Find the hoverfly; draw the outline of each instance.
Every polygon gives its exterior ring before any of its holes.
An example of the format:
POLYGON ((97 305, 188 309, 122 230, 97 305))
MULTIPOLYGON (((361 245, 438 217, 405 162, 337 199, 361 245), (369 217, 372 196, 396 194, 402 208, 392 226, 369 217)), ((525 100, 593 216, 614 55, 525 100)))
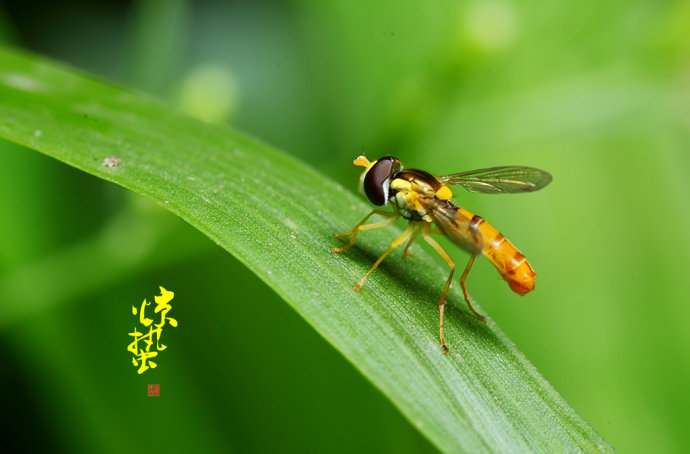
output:
POLYGON ((389 201, 395 211, 391 212, 375 209, 371 212, 348 233, 334 235, 339 238, 351 237, 350 242, 340 248, 333 248, 332 252, 343 252, 354 244, 359 231, 382 228, 393 223, 401 216, 409 221, 408 227, 375 262, 371 268, 354 288, 357 292, 369 276, 393 249, 408 241, 403 253, 405 257, 410 256, 409 247, 419 235, 443 258, 450 268, 450 273, 438 303, 439 311, 439 337, 444 353, 449 353, 444 337, 444 312, 445 298, 451 283, 455 268, 454 262, 441 246, 430 234, 442 234, 471 255, 460 280, 464 298, 471 312, 485 323, 486 318, 475 311, 470 301, 465 282, 476 257, 481 254, 487 257, 514 292, 523 295, 534 289, 536 275, 527 260, 509 240, 482 218, 452 203, 450 185, 459 185, 471 192, 494 194, 532 192, 547 186, 553 180, 549 173, 535 168, 520 166, 502 166, 458 173, 437 177, 419 169, 404 169, 401 161, 391 155, 372 162, 360 155, 353 163, 364 168, 359 180, 359 189, 375 206, 385 206, 389 201), (369 224, 364 223, 374 214, 385 216, 386 220, 369 224))

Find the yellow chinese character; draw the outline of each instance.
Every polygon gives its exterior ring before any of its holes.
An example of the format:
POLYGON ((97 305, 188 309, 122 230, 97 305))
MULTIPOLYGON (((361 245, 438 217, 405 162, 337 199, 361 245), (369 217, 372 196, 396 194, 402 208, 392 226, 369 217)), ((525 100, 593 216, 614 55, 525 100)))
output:
POLYGON ((178 323, 175 319, 171 318, 166 318, 166 314, 171 310, 171 305, 167 303, 174 298, 174 293, 165 289, 161 286, 159 286, 161 292, 161 296, 155 296, 154 299, 156 303, 155 313, 162 312, 161 317, 161 323, 155 325, 160 328, 165 324, 166 319, 169 321, 171 326, 177 327, 178 323))
MULTIPOLYGON (((149 331, 146 335, 137 331, 136 326, 133 333, 127 333, 135 339, 128 345, 128 351, 132 352, 135 356, 132 360, 134 366, 139 366, 138 373, 140 374, 149 369, 157 367, 157 364, 149 359, 157 356, 159 351, 165 350, 168 347, 160 343, 160 338, 162 334, 162 329, 165 324, 166 319, 172 327, 178 326, 177 320, 166 316, 171 309, 170 301, 174 298, 174 293, 160 286, 161 295, 153 297, 156 303, 155 313, 161 313, 161 319, 160 323, 150 326, 154 320, 145 317, 145 308, 150 304, 146 299, 142 302, 139 314, 139 322, 146 327, 149 327, 149 331), (156 351, 150 352, 153 341, 154 334, 156 338, 156 351), (145 346, 139 347, 140 340, 145 346)), ((132 305, 132 314, 137 316, 137 308, 132 305)))
MULTIPOLYGON (((128 346, 128 350, 138 357, 141 364, 138 373, 140 374, 148 369, 157 367, 156 363, 152 361, 148 361, 148 366, 146 361, 158 355, 158 351, 150 352, 150 348, 153 343, 151 339, 151 331, 146 335, 137 331, 136 326, 133 333, 127 333, 134 337, 134 341, 128 346), (138 342, 143 340, 146 345, 146 347, 139 348, 138 342)), ((139 366, 137 358, 133 358, 132 361, 134 366, 139 366)))
MULTIPOLYGON (((149 326, 153 321, 152 319, 146 318, 145 313, 145 307, 151 304, 145 299, 144 299, 141 305, 140 316, 140 323, 144 325, 145 326, 149 326)), ((132 311, 134 316, 135 315, 137 314, 137 310, 135 306, 132 306, 132 311)))

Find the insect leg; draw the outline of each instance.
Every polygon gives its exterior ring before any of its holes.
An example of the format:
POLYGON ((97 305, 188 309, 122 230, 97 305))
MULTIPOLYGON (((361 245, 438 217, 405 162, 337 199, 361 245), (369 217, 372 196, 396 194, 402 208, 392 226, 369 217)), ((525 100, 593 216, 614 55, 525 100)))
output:
POLYGON ((421 231, 422 230, 421 228, 416 230, 408 242, 404 250, 403 255, 405 257, 407 257, 411 255, 411 254, 408 250, 417 237, 421 231))
POLYGON ((359 231, 381 228, 393 223, 398 219, 399 215, 397 212, 391 212, 375 209, 366 216, 349 232, 342 234, 335 234, 334 236, 338 238, 344 238, 350 235, 352 235, 350 242, 341 248, 333 248, 330 252, 338 253, 342 252, 350 247, 354 244, 359 231), (363 225, 373 214, 378 214, 390 218, 383 221, 367 225, 363 225))
POLYGON ((486 317, 479 314, 475 311, 470 302, 467 289, 465 283, 466 278, 473 263, 477 255, 472 255, 460 280, 461 285, 463 292, 465 300, 467 303, 469 308, 474 315, 478 317, 481 321, 486 322, 486 317))
MULTIPOLYGON (((439 311, 439 336, 441 345, 445 354, 450 353, 445 343, 444 332, 444 319, 445 297, 449 289, 455 269, 455 264, 439 243, 429 236, 428 236, 426 231, 422 232, 424 238, 446 262, 450 268, 450 273, 438 303, 439 311)), ((427 231, 431 230, 427 226, 427 231)))
POLYGON ((372 267, 364 276, 357 285, 353 288, 358 291, 364 283, 367 278, 379 265, 388 254, 411 236, 416 224, 410 223, 405 231, 397 238, 392 242, 390 247, 378 258, 372 267))
MULTIPOLYGON (((476 255, 472 255, 460 280, 461 285, 463 292, 464 298, 469 308, 474 315, 482 321, 486 323, 486 317, 481 315, 476 312, 471 303, 469 297, 465 282, 470 269, 471 268, 476 257, 476 255)), ((443 234, 443 232, 438 229, 427 228, 427 233, 443 234)), ((432 244, 439 254, 444 255, 439 251, 440 245, 438 248, 431 243, 428 244, 432 244)), ((430 237, 424 236, 428 243, 431 239, 433 241, 430 237)))

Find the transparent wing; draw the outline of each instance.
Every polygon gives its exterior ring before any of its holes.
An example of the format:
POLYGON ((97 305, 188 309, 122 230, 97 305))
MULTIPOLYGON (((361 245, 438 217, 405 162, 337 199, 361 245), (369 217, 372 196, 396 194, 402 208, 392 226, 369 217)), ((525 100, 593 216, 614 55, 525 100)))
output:
POLYGON ((533 192, 546 186, 551 182, 552 178, 548 172, 536 168, 521 166, 501 166, 446 175, 438 178, 441 183, 447 185, 460 185, 470 192, 481 193, 512 193, 533 192))

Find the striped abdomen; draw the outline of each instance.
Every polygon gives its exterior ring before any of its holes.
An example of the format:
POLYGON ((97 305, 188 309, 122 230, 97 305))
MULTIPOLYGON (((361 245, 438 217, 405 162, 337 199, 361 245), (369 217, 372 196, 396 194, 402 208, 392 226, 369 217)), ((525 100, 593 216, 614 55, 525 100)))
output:
POLYGON ((456 206, 448 200, 439 200, 435 197, 422 199, 421 202, 428 211, 433 221, 441 231, 445 235, 454 243, 471 254, 475 255, 483 254, 493 263, 503 278, 516 293, 523 295, 534 289, 536 275, 524 256, 518 251, 516 247, 492 226, 482 218, 462 208, 456 206))
POLYGON ((525 257, 508 239, 482 218, 466 210, 459 208, 461 212, 471 220, 468 227, 473 231, 477 231, 480 235, 483 245, 482 252, 495 266, 503 278, 509 285, 514 292, 523 295, 534 289, 536 275, 525 257))

